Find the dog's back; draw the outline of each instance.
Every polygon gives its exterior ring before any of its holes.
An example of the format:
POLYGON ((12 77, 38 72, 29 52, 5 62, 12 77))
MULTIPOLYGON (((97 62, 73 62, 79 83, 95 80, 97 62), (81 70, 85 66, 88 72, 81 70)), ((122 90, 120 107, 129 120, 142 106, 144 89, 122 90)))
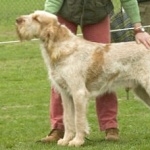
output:
MULTIPOLYGON (((72 45, 69 49, 73 49, 71 54, 65 57, 63 56, 64 59, 59 59, 59 66, 56 72, 61 76, 60 80, 62 85, 62 80, 64 80, 68 85, 67 81, 72 82, 77 82, 78 78, 81 76, 85 82, 87 89, 91 94, 95 96, 104 92, 114 90, 118 86, 131 86, 136 83, 137 79, 137 73, 144 73, 149 71, 148 66, 150 66, 150 52, 141 44, 137 44, 134 42, 121 43, 107 44, 101 44, 90 42, 76 38, 76 44, 72 45), (60 64, 62 65, 60 68, 60 64)), ((65 48, 65 43, 63 43, 63 50, 65 51, 64 46, 65 48)), ((71 40, 66 41, 71 43, 71 40)), ((66 42, 66 47, 68 45, 66 42)), ((59 48, 61 49, 61 44, 59 48)))

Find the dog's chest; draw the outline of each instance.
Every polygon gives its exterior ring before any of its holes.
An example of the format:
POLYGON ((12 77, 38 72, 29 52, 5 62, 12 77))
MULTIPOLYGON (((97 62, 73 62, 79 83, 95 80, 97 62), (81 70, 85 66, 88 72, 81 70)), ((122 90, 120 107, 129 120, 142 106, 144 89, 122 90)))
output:
POLYGON ((61 72, 62 71, 57 68, 57 69, 52 68, 51 72, 51 76, 50 74, 52 82, 56 85, 54 86, 57 86, 58 87, 66 90, 69 91, 67 83, 64 77, 64 74, 61 72))
POLYGON ((65 81, 64 76, 66 76, 65 72, 66 73, 64 66, 62 62, 58 62, 52 63, 51 58, 50 60, 49 54, 43 45, 42 44, 42 48, 41 51, 42 49, 42 54, 46 65, 49 73, 49 76, 51 80, 55 86, 60 87, 64 89, 67 89, 66 79, 65 81))

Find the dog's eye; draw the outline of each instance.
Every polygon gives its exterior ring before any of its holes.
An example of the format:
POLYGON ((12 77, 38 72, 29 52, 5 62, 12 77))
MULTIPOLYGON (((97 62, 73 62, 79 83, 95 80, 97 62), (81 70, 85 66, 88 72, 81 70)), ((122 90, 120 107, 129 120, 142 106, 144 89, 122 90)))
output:
POLYGON ((19 24, 25 21, 23 18, 18 18, 17 17, 16 22, 19 24))

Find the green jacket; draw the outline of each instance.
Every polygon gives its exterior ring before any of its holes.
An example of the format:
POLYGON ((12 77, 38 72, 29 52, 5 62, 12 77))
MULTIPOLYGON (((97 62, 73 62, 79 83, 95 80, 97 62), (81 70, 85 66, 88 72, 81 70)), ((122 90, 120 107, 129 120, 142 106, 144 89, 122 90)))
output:
MULTIPOLYGON (((138 4, 136 0, 120 0, 121 2, 122 7, 123 7, 130 19, 132 23, 142 22, 141 21, 140 15, 139 11, 138 4)), ((45 5, 45 11, 56 14, 59 12, 63 4, 63 0, 46 0, 45 5)), ((83 12, 86 13, 88 12, 83 12)))

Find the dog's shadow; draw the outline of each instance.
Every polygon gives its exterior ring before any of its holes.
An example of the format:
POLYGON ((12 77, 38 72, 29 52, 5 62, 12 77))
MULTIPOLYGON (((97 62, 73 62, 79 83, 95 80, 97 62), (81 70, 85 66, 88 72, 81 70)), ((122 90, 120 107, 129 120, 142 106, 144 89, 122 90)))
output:
MULTIPOLYGON (((40 142, 36 142, 36 144, 43 146, 41 147, 46 149, 50 147, 53 149, 62 150, 62 148, 68 150, 72 150, 72 149, 74 150, 78 148, 78 150, 80 149, 81 150, 86 150, 91 149, 92 146, 92 150, 95 150, 100 148, 101 149, 119 149, 117 150, 124 149, 128 149, 133 143, 134 148, 137 148, 139 146, 139 142, 141 142, 131 138, 121 138, 117 141, 107 141, 103 138, 105 137, 88 137, 84 139, 86 140, 85 141, 84 145, 83 145, 79 147, 70 147, 66 146, 62 147, 63 146, 58 146, 57 143, 46 143, 44 144, 40 142)), ((150 137, 146 137, 148 138, 145 138, 145 140, 150 139, 150 137)))
POLYGON ((121 138, 120 136, 119 140, 115 141, 108 141, 106 140, 102 137, 90 137, 86 138, 85 143, 81 148, 82 149, 88 149, 88 147, 92 147, 93 150, 96 149, 100 148, 101 149, 119 149, 117 150, 124 149, 129 149, 129 146, 131 149, 132 145, 135 149, 137 148, 138 150, 139 144, 140 143, 145 143, 145 140, 146 142, 149 138, 150 140, 150 136, 148 135, 149 136, 145 136, 141 139, 136 140, 136 136, 135 138, 131 136, 132 137, 123 137, 121 138))

